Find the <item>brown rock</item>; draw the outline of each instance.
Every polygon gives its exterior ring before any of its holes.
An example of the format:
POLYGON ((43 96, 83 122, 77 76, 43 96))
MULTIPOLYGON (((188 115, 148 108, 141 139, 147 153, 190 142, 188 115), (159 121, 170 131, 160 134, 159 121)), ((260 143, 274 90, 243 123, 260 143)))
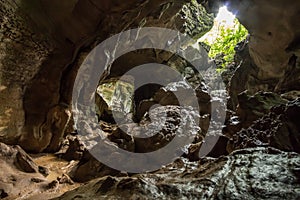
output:
POLYGON ((16 155, 16 159, 15 162, 16 166, 18 166, 20 170, 21 170, 28 173, 35 173, 39 171, 38 168, 38 167, 34 162, 23 150, 21 151, 19 150, 16 155))
MULTIPOLYGON (((80 0, 63 3, 51 1, 47 2, 37 0, 34 5, 25 1, 19 1, 11 5, 5 1, 0 1, 0 19, 10 19, 1 21, 1 34, 3 38, 1 42, 1 53, 0 60, 2 64, 0 70, 1 81, 0 86, 0 112, 1 116, 0 129, 0 141, 12 144, 19 144, 26 150, 37 152, 47 151, 54 152, 58 151, 64 136, 70 120, 70 109, 74 80, 83 60, 91 50, 96 45, 108 38, 108 36, 133 28, 148 26, 169 28, 186 33, 192 37, 198 38, 210 29, 213 23, 213 16, 206 13, 203 7, 194 1, 188 2, 169 2, 165 0, 157 0, 145 2, 130 0, 126 3, 105 0, 101 2, 80 0), (197 25, 205 19, 202 28, 197 25), (199 15, 190 14, 197 11, 199 15), (185 27, 188 23, 192 28, 185 27)), ((138 52, 134 52, 116 61, 111 69, 105 72, 103 79, 109 75, 113 77, 119 76, 133 67, 148 60, 160 63, 166 62, 171 57, 167 54, 160 50, 154 53, 151 49, 151 54, 144 56, 138 52)))
POLYGON ((60 184, 69 184, 73 185, 74 183, 70 177, 66 174, 63 174, 63 175, 57 178, 57 180, 58 180, 60 184))
POLYGON ((55 154, 62 158, 69 161, 74 160, 80 160, 82 157, 85 150, 85 148, 83 144, 79 139, 77 136, 68 135, 63 143, 61 148, 59 152, 58 152, 55 154))
POLYGON ((72 179, 73 180, 79 182, 86 182, 98 177, 102 177, 108 175, 116 175, 120 173, 116 170, 110 168, 101 163, 96 159, 87 151, 85 151, 83 157, 80 161, 73 169, 69 174, 72 179))
POLYGON ((38 172, 38 167, 33 161, 31 157, 27 154, 18 146, 10 146, 0 143, 0 199, 8 197, 8 199, 16 199, 30 196, 30 195, 44 191, 42 185, 47 184, 47 180, 38 172))

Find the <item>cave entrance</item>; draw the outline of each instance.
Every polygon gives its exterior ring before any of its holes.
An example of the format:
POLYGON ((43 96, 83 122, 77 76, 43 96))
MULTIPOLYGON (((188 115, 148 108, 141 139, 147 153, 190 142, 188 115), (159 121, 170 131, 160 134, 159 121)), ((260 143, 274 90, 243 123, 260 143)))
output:
POLYGON ((236 48, 239 43, 243 43, 242 45, 248 42, 248 30, 241 24, 233 13, 229 12, 226 6, 219 7, 219 12, 214 20, 214 24, 211 30, 201 37, 198 41, 205 46, 210 58, 214 59, 218 68, 218 71, 222 71, 226 69, 229 65, 235 65, 235 61, 234 59, 236 52, 236 48))
POLYGON ((114 117, 123 118, 128 114, 133 112, 133 98, 132 98, 134 91, 134 78, 129 76, 123 76, 121 80, 117 77, 108 79, 100 84, 97 89, 95 96, 96 111, 99 121, 103 120, 111 122, 114 122, 114 117), (113 110, 114 112, 115 116, 111 115, 113 110))

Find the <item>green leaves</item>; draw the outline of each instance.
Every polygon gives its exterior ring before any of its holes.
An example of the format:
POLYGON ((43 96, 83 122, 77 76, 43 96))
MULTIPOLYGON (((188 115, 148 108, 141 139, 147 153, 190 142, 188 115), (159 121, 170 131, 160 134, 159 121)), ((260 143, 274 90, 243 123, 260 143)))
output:
POLYGON ((248 34, 248 31, 241 25, 237 19, 235 19, 233 28, 227 28, 223 25, 218 26, 218 35, 215 40, 211 44, 208 40, 204 40, 205 43, 211 46, 209 53, 209 56, 212 58, 220 57, 220 55, 222 56, 222 60, 223 60, 221 65, 223 69, 234 61, 235 50, 234 49, 236 45, 240 42, 245 39, 248 34))

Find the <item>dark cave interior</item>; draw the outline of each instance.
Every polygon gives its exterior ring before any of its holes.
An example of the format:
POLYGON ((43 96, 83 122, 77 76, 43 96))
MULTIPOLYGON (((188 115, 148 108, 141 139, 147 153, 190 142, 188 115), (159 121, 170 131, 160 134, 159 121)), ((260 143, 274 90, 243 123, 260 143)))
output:
POLYGON ((118 0, 9 0, 0 0, 0 193, 0 199, 181 199, 300 199, 300 46, 300 1, 288 0, 238 0, 129 0, 125 2, 118 0), (219 8, 225 5, 232 12, 249 33, 246 39, 235 46, 234 61, 221 72, 216 71, 218 61, 208 57, 207 47, 199 43, 199 39, 212 29, 219 8), (103 150, 99 141, 104 137, 110 141, 109 148, 103 150), (101 45, 105 47, 102 52, 94 50, 101 45), (107 158, 102 163, 95 154, 107 158), (145 155, 140 163, 135 155, 145 155), (181 44, 172 52, 173 44, 181 44), (114 42, 103 43, 114 37, 114 42), (91 107, 81 102, 93 103, 91 107), (176 151, 167 151, 172 146, 176 151), (85 119, 92 114, 93 119, 85 119), (140 169, 140 173, 132 169, 140 169))

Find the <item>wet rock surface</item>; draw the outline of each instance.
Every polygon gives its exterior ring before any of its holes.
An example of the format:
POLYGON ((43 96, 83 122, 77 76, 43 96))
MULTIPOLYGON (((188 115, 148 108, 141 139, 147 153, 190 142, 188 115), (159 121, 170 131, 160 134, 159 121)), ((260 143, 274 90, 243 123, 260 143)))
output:
POLYGON ((254 149, 246 149, 234 152, 228 156, 215 159, 204 158, 197 162, 190 162, 185 159, 179 159, 164 168, 153 173, 134 175, 130 177, 116 177, 108 176, 94 180, 87 184, 67 193, 56 199, 97 199, 101 198, 112 199, 158 199, 162 198, 167 199, 265 199, 298 199, 300 196, 300 181, 299 176, 300 158, 299 154, 282 152, 278 150, 270 148, 258 148, 254 149))

